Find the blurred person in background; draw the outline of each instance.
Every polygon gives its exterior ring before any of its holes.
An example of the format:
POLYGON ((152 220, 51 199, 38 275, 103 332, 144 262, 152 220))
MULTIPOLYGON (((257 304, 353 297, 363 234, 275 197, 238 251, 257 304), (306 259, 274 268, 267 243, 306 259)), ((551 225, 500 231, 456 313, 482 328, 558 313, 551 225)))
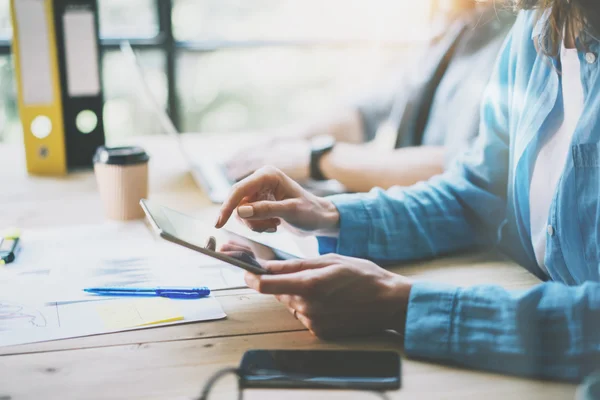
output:
POLYGON ((299 182, 335 179, 352 192, 363 192, 375 187, 388 188, 394 185, 409 185, 443 172, 454 155, 469 145, 476 135, 479 123, 480 101, 502 43, 515 20, 514 13, 503 10, 497 5, 501 2, 478 3, 473 0, 446 0, 438 3, 432 23, 437 32, 419 57, 411 61, 406 73, 390 82, 384 82, 381 89, 361 99, 345 109, 327 116, 320 120, 290 128, 281 134, 236 153, 226 164, 228 175, 233 180, 239 180, 265 165, 275 166, 299 182))

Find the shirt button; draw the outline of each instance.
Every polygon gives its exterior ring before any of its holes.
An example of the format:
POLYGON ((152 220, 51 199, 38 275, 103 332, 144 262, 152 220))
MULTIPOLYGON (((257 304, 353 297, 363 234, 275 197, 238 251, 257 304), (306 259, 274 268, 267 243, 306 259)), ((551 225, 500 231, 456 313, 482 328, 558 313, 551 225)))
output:
POLYGON ((548 235, 552 237, 553 235, 554 237, 554 228, 550 225, 548 225, 547 230, 548 235))
POLYGON ((586 61, 590 64, 592 64, 596 62, 597 57, 594 53, 590 52, 587 52, 585 56, 586 61))

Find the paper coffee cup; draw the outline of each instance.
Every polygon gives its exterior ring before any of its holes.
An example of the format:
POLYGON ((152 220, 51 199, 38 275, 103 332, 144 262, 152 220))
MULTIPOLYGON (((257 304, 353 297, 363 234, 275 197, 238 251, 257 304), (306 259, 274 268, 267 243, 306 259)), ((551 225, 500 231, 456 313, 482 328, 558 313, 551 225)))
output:
POLYGON ((108 219, 124 221, 144 218, 144 214, 139 204, 140 199, 148 197, 148 166, 149 156, 141 147, 120 147, 110 148, 102 146, 98 148, 94 157, 94 167, 97 183, 105 214, 108 219))

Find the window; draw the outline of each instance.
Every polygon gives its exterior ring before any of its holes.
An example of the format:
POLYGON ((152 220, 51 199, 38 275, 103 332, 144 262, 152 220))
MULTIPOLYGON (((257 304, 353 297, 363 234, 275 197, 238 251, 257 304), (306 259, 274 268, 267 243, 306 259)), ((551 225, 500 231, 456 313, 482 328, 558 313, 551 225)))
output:
MULTIPOLYGON (((161 134, 155 115, 138 93, 132 73, 119 50, 121 40, 128 39, 139 54, 153 92, 182 131, 206 132, 268 129, 295 120, 312 116, 371 85, 387 71, 393 71, 397 62, 408 56, 410 46, 425 37, 430 9, 430 1, 392 0, 165 0, 99 0, 106 133, 108 142, 130 135, 161 134)), ((0 1, 0 141, 19 141, 21 136, 16 103, 16 93, 10 48, 11 29, 8 0, 0 1)))

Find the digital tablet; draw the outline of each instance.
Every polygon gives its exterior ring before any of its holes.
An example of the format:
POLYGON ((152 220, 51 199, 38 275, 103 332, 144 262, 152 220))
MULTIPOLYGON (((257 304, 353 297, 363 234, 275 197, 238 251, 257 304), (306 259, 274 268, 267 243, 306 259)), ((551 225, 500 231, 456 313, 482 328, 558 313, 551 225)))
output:
POLYGON ((277 260, 297 259, 298 257, 239 235, 225 229, 217 229, 196 218, 168 208, 143 198, 140 203, 153 230, 161 237, 169 241, 238 267, 255 274, 265 274, 269 273, 263 266, 266 261, 277 260))

